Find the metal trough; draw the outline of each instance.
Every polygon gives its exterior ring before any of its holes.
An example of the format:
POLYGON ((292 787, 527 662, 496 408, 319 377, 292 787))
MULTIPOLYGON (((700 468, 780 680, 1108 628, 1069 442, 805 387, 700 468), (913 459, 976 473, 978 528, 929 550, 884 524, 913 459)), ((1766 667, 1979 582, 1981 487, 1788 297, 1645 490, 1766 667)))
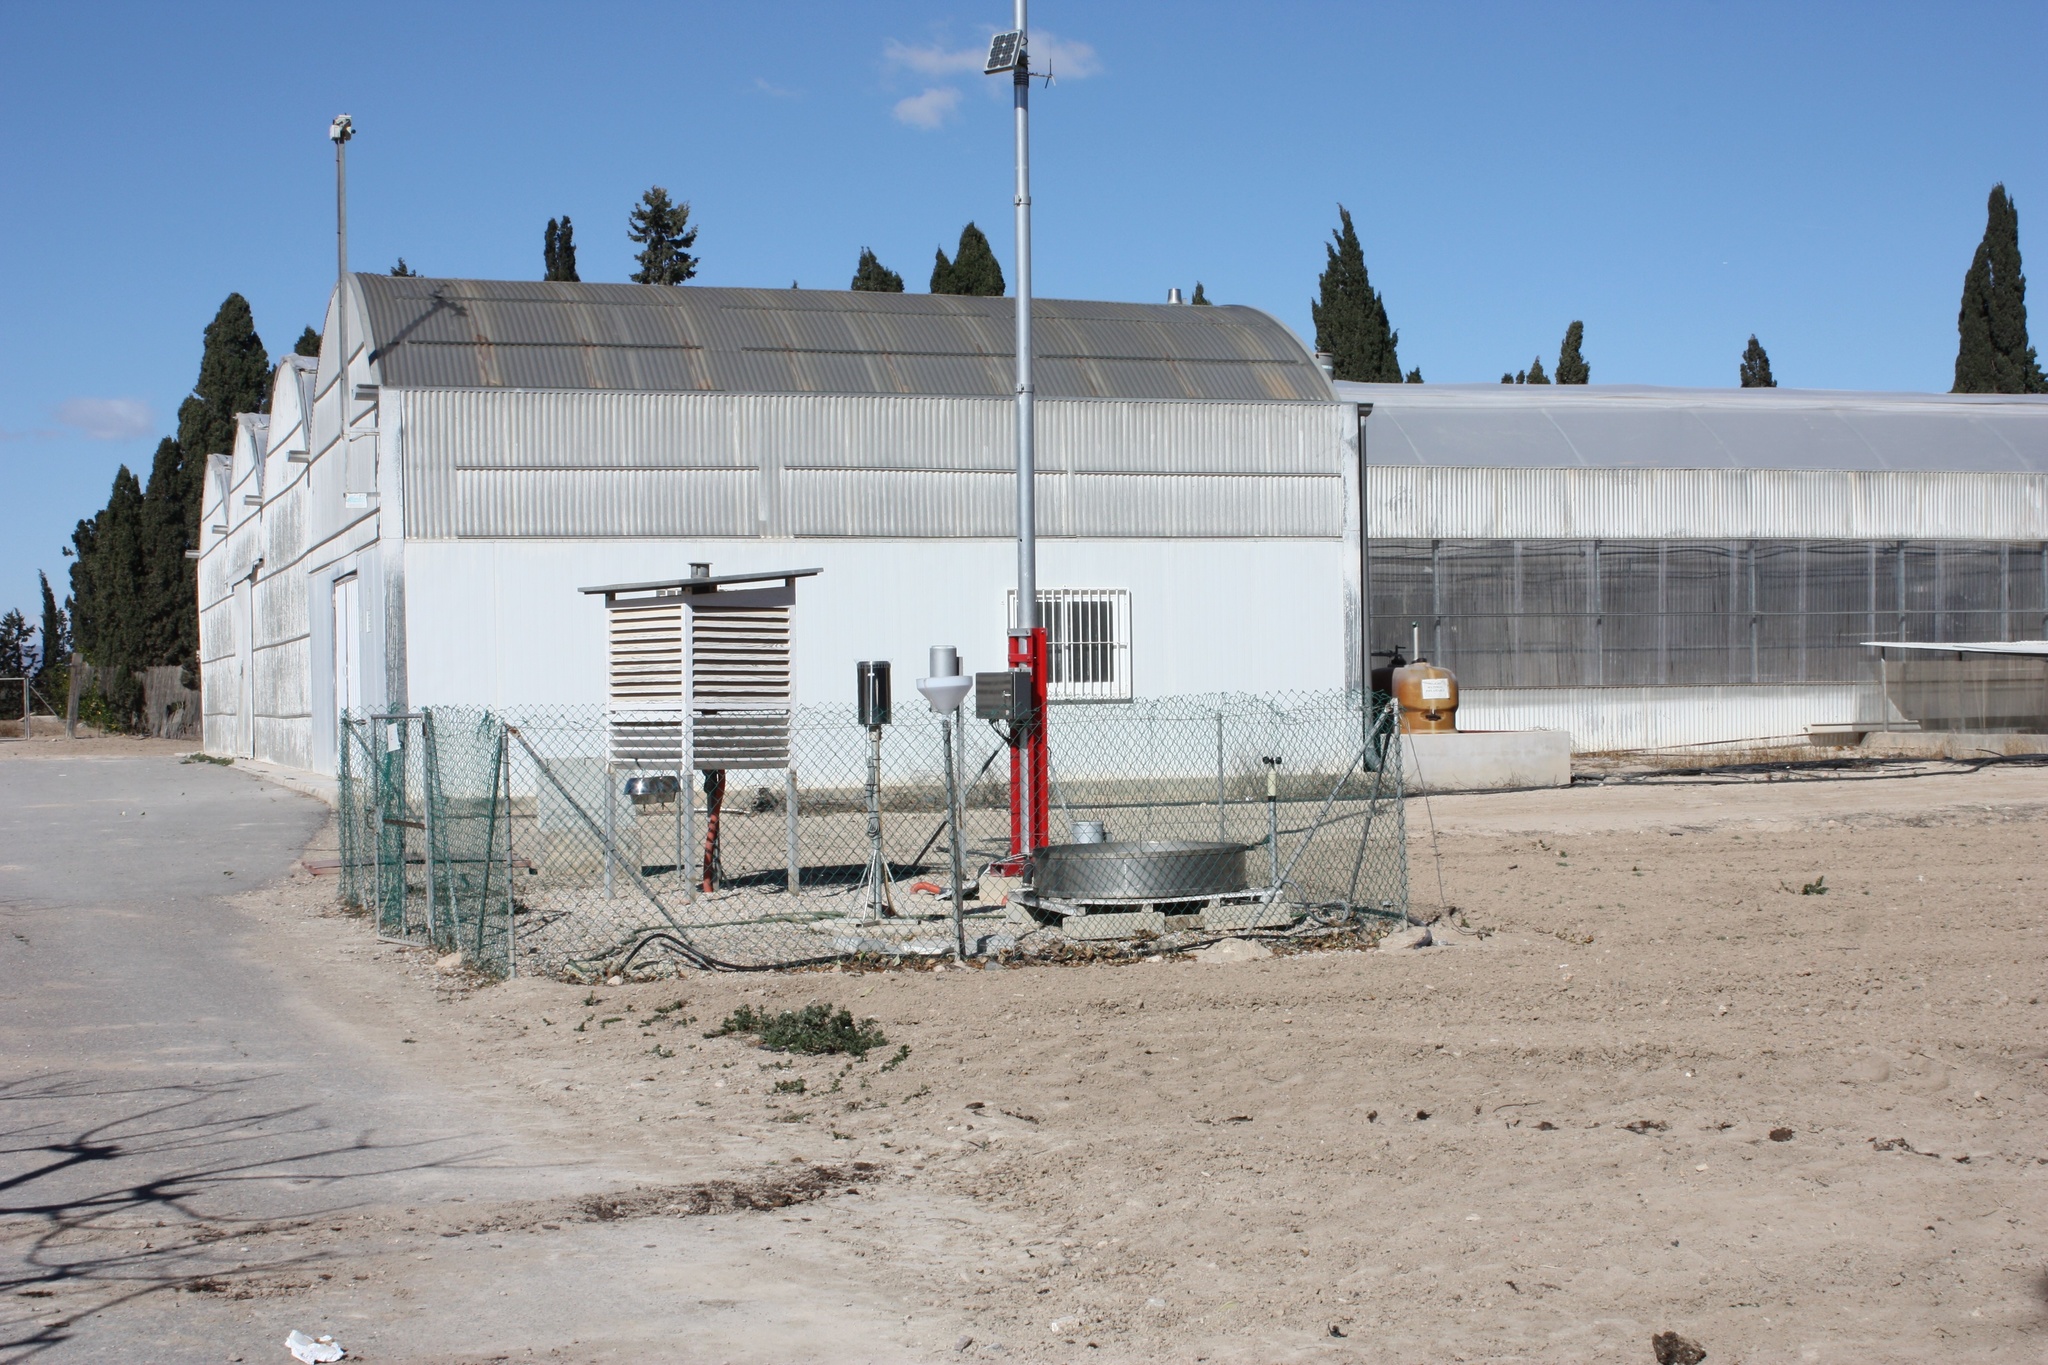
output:
POLYGON ((1039 850, 1033 861, 1032 888, 1037 896, 1079 903, 1191 901, 1246 891, 1245 844, 1192 841, 1129 841, 1055 845, 1039 850))

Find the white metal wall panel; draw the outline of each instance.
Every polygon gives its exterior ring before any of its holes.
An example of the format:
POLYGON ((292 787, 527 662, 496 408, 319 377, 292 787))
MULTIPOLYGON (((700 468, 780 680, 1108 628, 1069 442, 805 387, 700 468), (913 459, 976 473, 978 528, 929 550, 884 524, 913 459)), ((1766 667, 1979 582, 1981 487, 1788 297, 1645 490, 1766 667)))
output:
POLYGON ((1568 730, 1574 752, 1597 752, 1804 738, 1809 725, 1875 720, 1862 712, 1878 705, 1869 688, 1847 683, 1808 685, 1483 689, 1462 691, 1457 719, 1461 728, 1475 730, 1568 730))
POLYGON ((1367 473, 1368 532, 1375 538, 1576 539, 1849 539, 2034 540, 2048 538, 2048 476, 2010 473, 1683 469, 1544 469, 1375 465, 1367 473))
MULTIPOLYGON (((1013 535, 1012 404, 987 398, 430 390, 404 393, 406 530, 410 538, 701 536, 994 538, 1013 535)), ((1324 537, 1342 534, 1341 454, 1350 410, 1346 405, 1203 402, 1049 401, 1038 404, 1041 534, 1052 536, 1324 537)))
MULTIPOLYGON (((1011 473, 950 473, 883 470, 812 470, 793 470, 785 476, 782 500, 783 532, 790 537, 999 538, 1014 535, 1016 525, 1014 477, 1011 473)), ((1051 502, 1057 486, 1055 476, 1040 474, 1037 482, 1042 508, 1051 502)), ((1040 520, 1041 535, 1060 534, 1048 518, 1040 520)))
MULTIPOLYGON (((1194 474, 1340 477, 1339 457, 1350 413, 1348 406, 1314 404, 1045 402, 1036 405, 1042 466, 1085 473, 1186 475, 1194 474)), ((1011 442, 1006 437, 999 444, 999 467, 1009 462, 1011 442)))
POLYGON ((1279 538, 1335 539, 1343 534, 1342 479, 1333 473, 1328 477, 1165 475, 1073 475, 1060 535, 1116 538, 1140 536, 1194 539, 1279 538))
POLYGON ((543 537, 700 536, 726 537, 752 535, 757 531, 757 474, 722 470, 585 470, 459 470, 454 481, 455 503, 449 519, 454 537, 482 537, 501 527, 516 527, 518 535, 543 537))

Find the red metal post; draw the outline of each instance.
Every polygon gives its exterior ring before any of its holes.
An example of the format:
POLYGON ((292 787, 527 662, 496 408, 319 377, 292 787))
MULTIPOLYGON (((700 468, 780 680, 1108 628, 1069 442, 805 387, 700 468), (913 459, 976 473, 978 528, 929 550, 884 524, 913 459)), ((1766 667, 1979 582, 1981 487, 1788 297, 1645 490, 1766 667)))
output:
POLYGON ((1023 858, 1050 843, 1049 761, 1047 743, 1047 682, 1049 674, 1047 636, 1043 628, 1011 631, 1008 644, 1008 662, 1010 669, 1029 671, 1032 719, 1016 730, 1018 742, 1012 745, 1010 798, 1012 863, 1020 866, 1023 858))

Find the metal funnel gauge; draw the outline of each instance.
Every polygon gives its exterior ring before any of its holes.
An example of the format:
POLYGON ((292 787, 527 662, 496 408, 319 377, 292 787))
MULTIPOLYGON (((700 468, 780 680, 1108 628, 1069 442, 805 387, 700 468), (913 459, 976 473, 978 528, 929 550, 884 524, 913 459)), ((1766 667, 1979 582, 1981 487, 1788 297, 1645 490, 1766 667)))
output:
POLYGON ((975 685, 971 675, 920 679, 916 683, 917 689, 926 699, 934 712, 941 715, 949 715, 957 711, 967 694, 975 685))

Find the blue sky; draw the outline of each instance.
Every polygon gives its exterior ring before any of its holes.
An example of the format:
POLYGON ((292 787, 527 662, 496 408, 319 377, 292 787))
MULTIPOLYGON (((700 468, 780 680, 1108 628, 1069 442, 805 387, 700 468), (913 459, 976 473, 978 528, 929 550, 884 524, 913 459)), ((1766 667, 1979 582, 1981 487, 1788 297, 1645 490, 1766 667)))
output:
MULTIPOLYGON (((1726 386, 1753 330, 1787 386, 1945 391, 1951 379, 1958 294, 1994 181, 2017 197, 2024 247, 2048 251, 2048 8, 2027 5, 1040 4, 1032 19, 1059 82, 1033 102, 1038 290, 1044 295, 1151 300, 1203 280, 1212 299, 1267 308, 1302 334, 1337 202, 1350 206, 1400 338, 1400 358, 1434 382, 1487 381, 1555 351, 1568 321, 1583 318, 1594 382, 1726 386)), ((1010 169, 1006 89, 974 72, 988 32, 1007 25, 1007 2, 670 4, 30 5, 0 7, 0 444, 0 605, 32 608, 38 567, 62 589, 70 527, 102 504, 117 465, 143 468, 196 374, 201 330, 228 291, 245 293, 274 354, 317 318, 333 277, 331 115, 351 112, 351 242, 356 269, 386 269, 400 254, 424 274, 538 278, 544 220, 571 214, 585 280, 623 280, 632 267, 623 219, 640 191, 657 182, 694 205, 703 284, 844 287, 864 244, 922 289, 935 251, 975 218, 1008 264, 1010 169)))

